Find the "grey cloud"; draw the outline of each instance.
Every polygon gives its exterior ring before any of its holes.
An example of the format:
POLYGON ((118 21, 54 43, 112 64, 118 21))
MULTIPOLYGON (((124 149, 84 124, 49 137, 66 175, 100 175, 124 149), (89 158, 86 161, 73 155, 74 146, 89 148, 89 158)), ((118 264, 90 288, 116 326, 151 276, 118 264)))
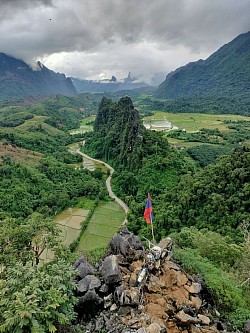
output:
MULTIPOLYGON (((233 0, 154 0, 29 0, 1 0, 0 16, 0 39, 1 51, 5 52, 29 61, 55 53, 77 51, 86 53, 103 52, 104 47, 107 59, 113 59, 109 54, 115 53, 120 54, 120 49, 130 54, 129 59, 136 62, 140 56, 133 50, 141 43, 147 43, 154 44, 154 48, 174 54, 173 49, 180 50, 184 48, 195 56, 212 52, 241 33, 250 30, 250 0, 237 1, 233 0)), ((147 56, 149 63, 144 66, 149 67, 151 57, 147 56)), ((167 61, 174 61, 170 57, 167 61)), ((155 59, 151 62, 155 65, 155 59)), ((145 59, 143 54, 141 59, 145 59)))
POLYGON ((12 8, 19 7, 24 8, 28 7, 33 6, 33 7, 39 5, 39 4, 48 6, 52 6, 52 0, 1 0, 1 7, 3 6, 7 6, 12 8))

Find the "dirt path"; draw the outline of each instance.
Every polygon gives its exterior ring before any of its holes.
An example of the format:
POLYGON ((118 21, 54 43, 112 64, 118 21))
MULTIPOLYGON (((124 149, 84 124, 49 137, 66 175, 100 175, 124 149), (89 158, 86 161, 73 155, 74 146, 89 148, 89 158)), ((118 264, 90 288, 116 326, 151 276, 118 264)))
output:
MULTIPOLYGON (((113 199, 121 206, 125 213, 127 216, 127 214, 129 210, 128 206, 120 199, 113 193, 111 186, 111 180, 114 170, 111 166, 104 162, 100 160, 96 159, 93 158, 84 153, 81 152, 80 149, 76 149, 76 153, 94 162, 102 163, 103 164, 110 170, 110 174, 106 181, 106 186, 110 197, 113 199)), ((123 224, 127 224, 127 220, 126 217, 123 224)))

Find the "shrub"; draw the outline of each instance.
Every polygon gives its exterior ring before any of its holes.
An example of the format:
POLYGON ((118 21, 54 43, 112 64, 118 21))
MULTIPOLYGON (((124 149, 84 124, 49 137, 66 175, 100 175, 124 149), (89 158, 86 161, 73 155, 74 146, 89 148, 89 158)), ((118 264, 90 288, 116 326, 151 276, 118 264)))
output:
POLYGON ((232 319, 232 324, 240 328, 242 327, 246 319, 250 319, 250 312, 243 310, 248 308, 249 303, 248 294, 244 292, 243 288, 238 287, 237 284, 229 274, 216 267, 206 258, 204 258, 198 254, 197 250, 188 248, 184 249, 180 249, 174 248, 174 254, 175 258, 181 261, 183 266, 189 271, 203 276, 207 285, 214 296, 217 303, 223 311, 224 315, 228 320, 232 319))

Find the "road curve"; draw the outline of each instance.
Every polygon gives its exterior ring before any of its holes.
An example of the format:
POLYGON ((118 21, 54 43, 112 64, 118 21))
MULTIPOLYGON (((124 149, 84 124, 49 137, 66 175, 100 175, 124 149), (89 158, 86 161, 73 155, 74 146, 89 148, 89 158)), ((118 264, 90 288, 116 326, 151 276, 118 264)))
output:
MULTIPOLYGON (((110 197, 113 199, 121 206, 127 216, 127 214, 129 210, 129 208, 125 203, 114 194, 111 187, 111 180, 114 169, 108 164, 100 160, 96 159, 93 158, 86 154, 81 152, 80 149, 76 149, 76 151, 75 152, 83 157, 84 157, 95 162, 101 163, 105 165, 110 171, 110 175, 109 176, 106 180, 106 186, 110 197)), ((123 224, 127 224, 127 220, 126 217, 123 224)))

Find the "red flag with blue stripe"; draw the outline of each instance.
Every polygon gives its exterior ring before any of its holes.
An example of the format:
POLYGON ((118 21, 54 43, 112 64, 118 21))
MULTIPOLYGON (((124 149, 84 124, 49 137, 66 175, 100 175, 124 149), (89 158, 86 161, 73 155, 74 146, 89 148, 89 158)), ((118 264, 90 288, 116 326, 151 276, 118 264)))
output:
POLYGON ((148 195, 148 199, 147 199, 145 208, 144 213, 144 217, 146 221, 146 223, 151 223, 153 219, 153 212, 151 198, 149 193, 148 195))

